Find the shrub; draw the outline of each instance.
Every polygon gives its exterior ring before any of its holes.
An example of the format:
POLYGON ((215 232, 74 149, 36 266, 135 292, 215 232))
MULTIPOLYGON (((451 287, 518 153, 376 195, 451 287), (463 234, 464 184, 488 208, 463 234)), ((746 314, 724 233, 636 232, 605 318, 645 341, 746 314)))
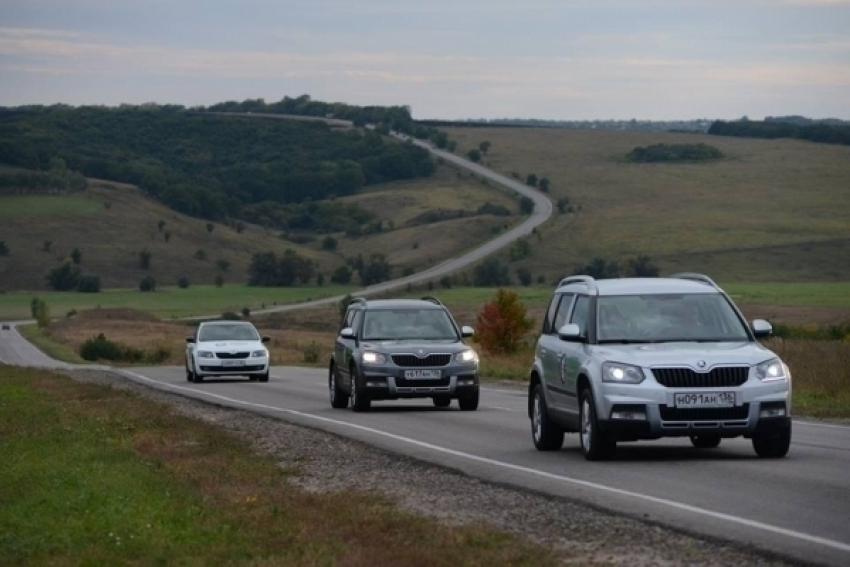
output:
POLYGON ((80 279, 80 268, 67 260, 59 266, 47 273, 47 281, 51 288, 57 291, 70 291, 78 287, 80 279))
POLYGON ((241 311, 242 315, 245 317, 249 317, 250 315, 250 308, 246 307, 243 307, 241 311))
POLYGON ((221 287, 224 285, 225 281, 223 275, 219 274, 215 277, 215 278, 214 282, 217 287, 221 287))
POLYGON ((240 316, 235 312, 231 311, 226 311, 221 314, 221 319, 226 320, 240 320, 240 316))
POLYGON ((74 264, 80 264, 81 262, 82 254, 79 248, 75 247, 72 252, 71 255, 72 260, 74 264))
POLYGON ((303 358, 303 362, 312 364, 318 362, 320 358, 321 352, 321 348, 319 344, 315 341, 311 341, 308 345, 304 347, 302 354, 303 358))
POLYGON ((518 351, 524 342, 525 335, 533 327, 533 320, 527 317, 526 309, 515 292, 499 288, 492 302, 485 304, 477 316, 475 340, 488 352, 499 354, 512 354, 518 351))
POLYGON ((327 250, 336 250, 338 243, 337 239, 331 236, 326 236, 322 242, 322 249, 327 250))
POLYGON ((628 154, 627 159, 634 162, 669 162, 714 160, 723 158, 724 154, 717 148, 703 143, 696 144, 656 144, 644 147, 636 147, 628 154))
POLYGON ((181 275, 178 279, 177 284, 178 282, 178 287, 182 289, 188 288, 190 284, 189 279, 186 275, 181 275))
POLYGON ((88 293, 97 293, 101 291, 101 282, 99 277, 95 275, 85 275, 80 277, 77 287, 77 292, 88 293))
POLYGON ((66 317, 69 318, 70 318, 77 314, 77 313, 76 309, 71 309, 66 313, 66 317))
POLYGON ((145 292, 151 292, 155 291, 156 287, 156 282, 153 276, 148 275, 143 278, 140 282, 140 291, 145 292))
POLYGON ((194 256, 196 259, 204 261, 206 260, 208 256, 205 250, 201 249, 199 249, 195 252, 194 256))
POLYGON ((145 269, 149 269, 152 255, 151 252, 146 249, 144 249, 138 253, 139 264, 140 268, 145 269))
POLYGON ((39 328, 44 328, 50 325, 50 318, 49 309, 46 303, 42 300, 37 300, 35 307, 34 313, 34 317, 36 320, 39 328))
POLYGON ((99 333, 96 337, 87 340, 80 346, 80 356, 85 360, 92 361, 103 360, 135 363, 139 362, 152 363, 160 363, 168 359, 171 355, 170 348, 164 344, 157 345, 152 351, 142 350, 107 339, 103 333, 99 333))
POLYGON ((7 256, 9 252, 9 249, 5 241, 0 241, 0 256, 7 256))

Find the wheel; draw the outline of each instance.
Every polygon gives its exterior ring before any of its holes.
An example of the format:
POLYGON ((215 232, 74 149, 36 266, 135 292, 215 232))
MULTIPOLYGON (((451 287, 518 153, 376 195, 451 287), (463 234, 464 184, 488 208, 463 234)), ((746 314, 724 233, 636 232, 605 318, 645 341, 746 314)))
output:
POLYGON ((789 424, 787 428, 777 434, 756 436, 752 438, 753 448, 758 456, 764 458, 778 458, 785 457, 789 451, 791 439, 791 425, 789 424))
POLYGON ((256 375, 256 379, 260 382, 268 382, 269 380, 269 373, 267 370, 265 373, 260 375, 256 375))
POLYGON ((186 380, 189 382, 193 382, 194 380, 194 375, 192 371, 191 371, 189 367, 188 360, 185 367, 186 376, 186 380))
POLYGON ((193 362, 192 382, 195 383, 199 383, 203 382, 203 376, 198 373, 196 368, 193 362))
POLYGON ((549 451, 558 450, 562 447, 564 440, 564 430, 553 423, 549 417, 542 386, 543 385, 537 384, 532 393, 532 410, 531 421, 533 442, 536 448, 540 451, 549 451))
POLYGON ((435 396, 433 399, 433 403, 435 407, 440 408, 445 408, 450 406, 451 402, 451 398, 444 396, 435 396))
POLYGON ((702 435, 690 436, 690 440, 694 447, 701 449, 717 448, 721 442, 721 437, 718 435, 713 435, 709 434, 707 435, 702 435))
POLYGON ((476 391, 475 393, 458 399, 460 409, 463 411, 473 411, 477 409, 479 404, 479 391, 476 391))
POLYGON ((580 394, 580 442, 582 451, 586 459, 592 461, 609 459, 616 452, 616 442, 609 439, 599 428, 593 396, 590 388, 585 388, 580 394))
POLYGON ((363 392, 358 384, 357 374, 356 370, 353 366, 351 369, 351 407, 354 412, 365 412, 369 410, 371 405, 371 400, 365 392, 363 392))
POLYGON ((335 366, 331 366, 329 373, 329 393, 330 403, 333 408, 340 409, 347 408, 349 401, 349 397, 339 386, 336 375, 336 370, 335 366))

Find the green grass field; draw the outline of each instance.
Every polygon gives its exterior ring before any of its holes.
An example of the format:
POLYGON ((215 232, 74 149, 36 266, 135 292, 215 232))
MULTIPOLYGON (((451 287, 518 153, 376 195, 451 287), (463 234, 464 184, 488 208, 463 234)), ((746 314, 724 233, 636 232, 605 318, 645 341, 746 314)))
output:
POLYGON ((35 296, 46 302, 52 317, 63 317, 72 309, 77 311, 96 308, 130 308, 148 312, 165 319, 203 315, 219 315, 225 311, 241 312, 244 307, 255 310, 280 304, 296 303, 320 298, 347 294, 355 288, 348 286, 323 286, 279 288, 253 287, 242 284, 232 284, 219 288, 215 286, 191 286, 184 289, 174 286, 159 288, 154 292, 143 292, 131 289, 114 289, 92 294, 72 292, 19 292, 0 294, 0 320, 19 320, 31 318, 30 301, 35 296))

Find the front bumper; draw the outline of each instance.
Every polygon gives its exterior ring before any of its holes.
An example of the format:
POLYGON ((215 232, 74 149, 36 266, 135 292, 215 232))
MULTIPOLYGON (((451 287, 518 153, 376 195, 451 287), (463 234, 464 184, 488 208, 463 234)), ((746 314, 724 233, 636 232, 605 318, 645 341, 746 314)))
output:
POLYGON ((359 384, 372 400, 386 399, 419 398, 442 396, 457 398, 468 396, 478 391, 479 387, 478 367, 457 365, 440 368, 442 376, 438 378, 420 379, 404 378, 404 368, 390 366, 380 367, 367 367, 362 370, 359 384))
POLYGON ((597 385, 596 397, 599 426, 613 439, 626 441, 631 440, 702 435, 719 435, 723 437, 750 436, 781 431, 790 425, 791 416, 789 381, 761 383, 757 378, 751 378, 741 386, 725 388, 677 388, 665 387, 649 379, 638 385, 608 384, 597 385), (716 408, 695 408, 675 407, 675 393, 719 392, 735 392, 735 406, 716 408))
POLYGON ((268 357, 248 357, 250 358, 235 360, 229 360, 213 358, 196 358, 196 368, 200 374, 212 376, 229 376, 260 375, 268 372, 269 366, 269 361, 268 357))

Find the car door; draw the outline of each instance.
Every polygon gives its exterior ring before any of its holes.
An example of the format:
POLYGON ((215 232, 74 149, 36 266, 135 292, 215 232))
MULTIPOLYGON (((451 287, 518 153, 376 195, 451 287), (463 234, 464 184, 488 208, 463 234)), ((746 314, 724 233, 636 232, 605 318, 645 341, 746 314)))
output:
MULTIPOLYGON (((560 341, 558 369, 564 394, 562 401, 562 409, 572 415, 578 415, 579 405, 577 387, 578 376, 585 357, 586 341, 565 341, 560 341)), ((588 324, 590 309, 590 298, 585 295, 577 295, 573 304, 568 322, 579 326, 581 336, 586 338, 588 333, 588 324)))
POLYGON ((194 371, 194 352, 197 348, 197 343, 200 329, 200 325, 195 328, 193 335, 194 342, 187 342, 186 347, 186 362, 188 370, 194 371))
POLYGON ((565 324, 574 295, 573 293, 564 293, 554 297, 547 315, 547 327, 542 334, 538 342, 538 354, 543 371, 543 382, 548 394, 547 399, 551 409, 555 411, 562 411, 565 403, 565 394, 563 381, 560 374, 559 359, 562 348, 562 342, 558 336, 558 329, 565 324))

